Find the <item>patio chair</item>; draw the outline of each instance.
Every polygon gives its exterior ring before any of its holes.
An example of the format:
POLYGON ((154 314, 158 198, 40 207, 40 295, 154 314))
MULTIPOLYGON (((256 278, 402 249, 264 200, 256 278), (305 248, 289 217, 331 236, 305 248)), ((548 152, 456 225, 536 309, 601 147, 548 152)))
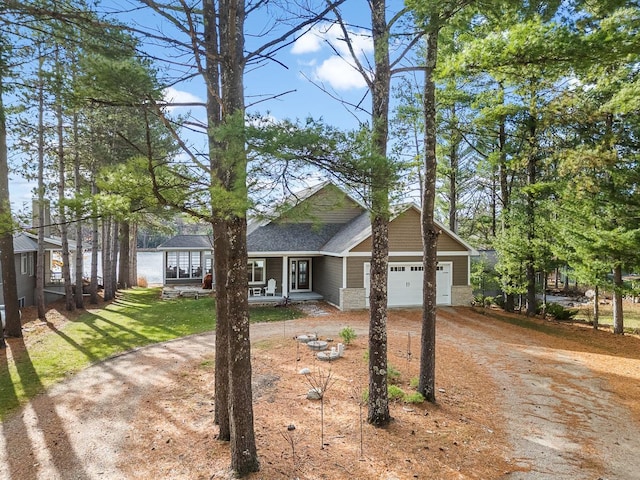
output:
POLYGON ((265 296, 275 296, 276 286, 276 280, 272 278, 268 280, 266 289, 265 290, 265 296))

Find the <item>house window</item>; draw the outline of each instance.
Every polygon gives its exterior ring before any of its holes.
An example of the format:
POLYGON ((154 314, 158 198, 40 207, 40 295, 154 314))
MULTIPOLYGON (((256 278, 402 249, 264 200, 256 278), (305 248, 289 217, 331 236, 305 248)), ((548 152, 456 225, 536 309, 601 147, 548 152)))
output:
POLYGON ((26 253, 22 253, 21 256, 21 274, 25 276, 28 272, 28 259, 29 255, 26 253))
POLYGON ((166 278, 177 278, 177 274, 178 254, 177 252, 167 252, 166 257, 167 261, 166 262, 167 267, 166 268, 166 278))
POLYGON ((28 270, 29 276, 34 276, 35 272, 35 254, 32 254, 28 256, 28 270))
POLYGON ((18 300, 18 304, 19 308, 24 308, 25 306, 25 297, 20 297, 18 300))
POLYGON ((189 252, 178 252, 178 262, 179 271, 178 269, 179 278, 189 278, 190 274, 189 256, 189 252))
POLYGON ((391 266, 390 269, 390 271, 395 272, 403 272, 405 271, 405 267, 403 266, 391 266))
POLYGON ((248 262, 247 272, 248 270, 248 284, 263 284, 265 277, 265 259, 250 259, 248 262))
POLYGON ((166 269, 165 278, 170 279, 183 279, 194 278, 201 279, 202 275, 201 252, 177 251, 179 252, 166 252, 166 269))
POLYGON ((424 267, 422 266, 412 266, 410 267, 411 271, 423 271, 424 269, 424 267))
POLYGON ((191 252, 191 278, 202 278, 202 270, 200 254, 199 252, 191 252))

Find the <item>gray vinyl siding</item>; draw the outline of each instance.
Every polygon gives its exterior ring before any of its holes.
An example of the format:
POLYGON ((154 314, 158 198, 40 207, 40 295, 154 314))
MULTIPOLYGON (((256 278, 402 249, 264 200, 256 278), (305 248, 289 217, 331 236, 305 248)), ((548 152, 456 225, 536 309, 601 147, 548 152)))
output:
POLYGON ((276 280, 276 295, 282 295, 282 290, 283 280, 282 257, 268 257, 266 260, 266 270, 265 285, 268 280, 272 278, 276 280))
MULTIPOLYGON (((18 299, 24 298, 24 306, 31 306, 34 304, 35 286, 35 275, 29 275, 28 268, 26 274, 21 274, 21 254, 15 254, 14 259, 16 274, 16 282, 18 299)), ((0 304, 4 304, 4 297, 2 289, 0 287, 0 304)), ((34 256, 34 252, 28 252, 27 255, 34 256)), ((34 263, 34 273, 35 271, 35 259, 31 258, 34 263)))
POLYGON ((312 223, 324 224, 331 223, 345 224, 363 212, 362 207, 352 200, 335 186, 328 185, 297 206, 293 208, 279 219, 279 222, 312 223))
POLYGON ((342 286, 342 258, 336 257, 315 257, 313 260, 313 290, 323 296, 325 300, 337 306, 340 300, 340 289, 342 286))

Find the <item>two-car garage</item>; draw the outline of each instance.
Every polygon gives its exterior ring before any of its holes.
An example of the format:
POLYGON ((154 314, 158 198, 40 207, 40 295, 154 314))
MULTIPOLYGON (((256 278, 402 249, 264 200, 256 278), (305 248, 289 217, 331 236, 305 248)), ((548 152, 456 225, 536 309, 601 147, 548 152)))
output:
MULTIPOLYGON (((390 262, 388 276, 388 306, 393 307, 421 306, 423 301, 422 287, 423 283, 423 266, 421 262, 390 262)), ((441 305, 451 305, 452 267, 452 262, 438 262, 436 277, 436 304, 441 305)), ((364 263, 364 272, 365 302, 368 307, 370 276, 370 263, 364 263)))

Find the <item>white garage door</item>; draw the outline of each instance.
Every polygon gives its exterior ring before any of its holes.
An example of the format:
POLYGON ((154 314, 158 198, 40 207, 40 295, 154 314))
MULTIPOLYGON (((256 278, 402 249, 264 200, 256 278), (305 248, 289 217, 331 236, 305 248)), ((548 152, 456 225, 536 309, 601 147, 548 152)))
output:
MULTIPOLYGON (((397 306, 422 306, 423 267, 421 263, 407 263, 389 262, 388 291, 388 304, 390 307, 397 306)), ((439 262, 437 267, 436 282, 436 303, 439 305, 451 305, 451 272, 452 266, 451 262, 439 262)), ((364 274, 366 303, 367 307, 369 303, 370 279, 370 264, 365 262, 364 269, 364 274)))

